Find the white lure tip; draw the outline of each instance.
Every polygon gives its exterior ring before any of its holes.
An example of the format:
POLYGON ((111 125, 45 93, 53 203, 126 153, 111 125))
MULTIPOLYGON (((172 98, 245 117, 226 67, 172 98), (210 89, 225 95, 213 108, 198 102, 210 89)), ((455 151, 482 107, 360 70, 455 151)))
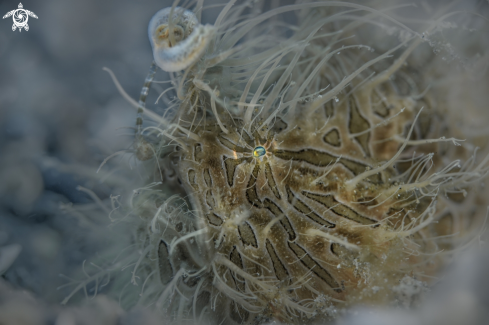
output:
POLYGON ((210 25, 201 25, 197 19, 193 12, 180 7, 174 7, 171 22, 170 17, 172 6, 161 10, 156 13, 149 22, 148 33, 152 48, 155 62, 163 71, 172 72, 183 70, 195 63, 201 58, 215 33, 215 28, 210 25), (173 29, 173 39, 170 34, 170 29, 173 29))

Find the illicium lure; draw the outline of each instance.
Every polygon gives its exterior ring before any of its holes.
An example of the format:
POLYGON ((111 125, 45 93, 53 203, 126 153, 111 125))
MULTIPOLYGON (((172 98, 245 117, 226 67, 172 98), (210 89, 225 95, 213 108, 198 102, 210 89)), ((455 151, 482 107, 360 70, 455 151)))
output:
POLYGON ((209 25, 204 26, 199 23, 196 17, 191 11, 178 7, 171 7, 160 10, 156 13, 151 20, 148 27, 148 33, 152 48, 155 62, 164 71, 171 72, 184 70, 201 58, 208 44, 213 37, 215 30, 213 26, 209 25))

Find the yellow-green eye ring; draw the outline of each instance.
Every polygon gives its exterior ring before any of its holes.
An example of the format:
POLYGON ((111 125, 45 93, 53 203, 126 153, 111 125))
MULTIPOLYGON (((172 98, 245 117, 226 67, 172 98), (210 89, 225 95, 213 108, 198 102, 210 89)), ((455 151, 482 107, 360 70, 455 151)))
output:
POLYGON ((264 156, 266 153, 266 149, 264 147, 260 146, 256 147, 253 151, 253 155, 256 159, 257 158, 264 156))

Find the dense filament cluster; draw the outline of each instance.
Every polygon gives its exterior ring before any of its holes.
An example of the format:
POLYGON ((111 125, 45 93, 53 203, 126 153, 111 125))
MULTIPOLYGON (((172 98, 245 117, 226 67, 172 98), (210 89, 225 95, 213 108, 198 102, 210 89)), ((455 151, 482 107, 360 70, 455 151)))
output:
POLYGON ((333 318, 342 310, 356 303, 390 305, 403 302, 403 282, 429 283, 452 253, 474 236, 473 230, 482 224, 485 209, 475 188, 489 172, 489 155, 481 158, 474 146, 463 142, 463 132, 448 128, 443 86, 432 86, 439 76, 426 73, 435 60, 428 40, 450 15, 439 13, 435 20, 425 21, 423 33, 412 29, 392 14, 404 6, 381 10, 349 2, 302 2, 270 9, 250 1, 225 3, 213 26, 199 23, 203 0, 192 11, 175 6, 160 11, 151 22, 149 32, 157 65, 170 73, 172 85, 158 95, 169 104, 163 117, 134 102, 138 109, 155 123, 137 134, 136 153, 158 182, 149 184, 132 202, 133 212, 143 220, 137 232, 137 242, 143 253, 137 263, 138 273, 151 279, 141 296, 142 304, 150 304, 179 321, 237 324, 257 324, 274 319, 291 324, 333 318), (384 44, 371 40, 376 32, 385 34, 384 44), (175 92, 173 100, 167 92, 175 92))

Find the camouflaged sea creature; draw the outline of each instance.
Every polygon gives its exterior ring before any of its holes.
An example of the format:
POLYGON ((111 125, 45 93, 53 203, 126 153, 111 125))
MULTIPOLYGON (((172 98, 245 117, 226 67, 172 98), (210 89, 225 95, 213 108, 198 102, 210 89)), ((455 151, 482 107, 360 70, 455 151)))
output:
MULTIPOLYGON (((153 148, 142 167, 152 171, 157 182, 149 184, 132 200, 133 213, 143 220, 137 233, 142 254, 133 272, 146 281, 140 299, 179 321, 236 324, 256 324, 270 320, 299 323, 331 318, 354 303, 392 305, 403 296, 396 289, 406 278, 429 282, 457 247, 475 237, 473 229, 481 225, 485 211, 481 198, 484 194, 473 190, 489 172, 489 156, 479 158, 473 145, 456 139, 465 139, 463 130, 452 127, 444 85, 434 86, 436 61, 426 36, 435 37, 436 21, 426 21, 423 35, 381 11, 350 2, 304 2, 262 11, 254 1, 225 4, 213 27, 201 25, 192 12, 176 7, 163 9, 150 21, 149 34, 157 66, 166 71, 184 71, 174 74, 173 85, 164 91, 175 91, 176 98, 165 97, 169 106, 163 118, 138 104, 134 104, 157 125, 145 127, 139 137, 153 148), (382 45, 368 36, 384 34, 382 45)), ((472 140, 486 146, 483 136, 472 140)), ((201 12, 203 1, 198 1, 195 12, 201 12)), ((152 74, 143 93, 145 100, 152 74)))

